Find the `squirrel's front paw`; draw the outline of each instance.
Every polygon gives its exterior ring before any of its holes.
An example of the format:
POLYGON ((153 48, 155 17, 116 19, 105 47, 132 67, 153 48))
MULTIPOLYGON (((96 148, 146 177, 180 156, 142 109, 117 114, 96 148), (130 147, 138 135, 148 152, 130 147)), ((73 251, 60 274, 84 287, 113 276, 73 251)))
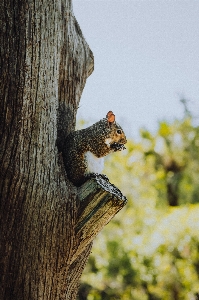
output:
POLYGON ((104 180, 109 181, 109 178, 104 174, 99 174, 104 180))
POLYGON ((87 180, 93 178, 97 178, 95 177, 99 174, 95 173, 89 173, 85 175, 85 176, 87 180))
POLYGON ((94 173, 88 173, 90 174, 86 174, 86 178, 88 179, 95 178, 98 176, 99 176, 104 179, 104 180, 109 181, 108 177, 104 174, 94 173))
POLYGON ((124 144, 114 142, 114 144, 113 142, 110 146, 111 148, 114 152, 124 150, 126 149, 124 145, 124 144))

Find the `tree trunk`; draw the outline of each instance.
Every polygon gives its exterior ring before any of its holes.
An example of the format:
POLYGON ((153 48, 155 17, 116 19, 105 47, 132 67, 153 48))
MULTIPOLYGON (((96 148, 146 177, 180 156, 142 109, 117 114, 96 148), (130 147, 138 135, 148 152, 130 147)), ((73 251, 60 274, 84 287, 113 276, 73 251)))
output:
POLYGON ((93 67, 93 56, 81 33, 79 26, 73 14, 71 1, 42 1, 38 0, 28 1, 14 1, 6 0, 1 2, 1 68, 1 115, 0 124, 1 150, 0 154, 1 170, 0 180, 1 202, 1 271, 2 278, 0 299, 74 299, 77 288, 77 283, 83 269, 90 250, 89 244, 82 255, 73 264, 72 270, 70 262, 73 256, 75 237, 74 225, 77 217, 76 189, 68 182, 63 168, 62 157, 58 154, 57 145, 75 126, 75 117, 81 94, 87 78, 93 67))
MULTIPOLYGON (((81 209, 77 188, 68 181, 64 167, 61 154, 62 142, 68 133, 74 129, 76 114, 81 94, 88 76, 93 72, 93 55, 83 36, 73 13, 71 0, 42 1, 38 0, 27 1, 21 0, 0 0, 1 31, 0 40, 1 53, 0 60, 1 67, 0 100, 0 200, 1 205, 0 214, 0 254, 1 258, 0 267, 1 280, 0 293, 0 300, 76 299, 79 279, 84 268, 89 254, 94 236, 81 246, 81 239, 76 230, 81 209)), ((111 215, 116 214, 116 209, 111 215)))

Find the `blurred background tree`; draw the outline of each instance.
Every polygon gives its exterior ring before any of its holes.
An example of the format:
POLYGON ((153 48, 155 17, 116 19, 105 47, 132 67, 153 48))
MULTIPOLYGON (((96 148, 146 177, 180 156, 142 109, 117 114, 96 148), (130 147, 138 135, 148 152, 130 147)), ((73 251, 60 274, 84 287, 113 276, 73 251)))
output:
POLYGON ((85 272, 83 273, 79 296, 79 300, 133 299, 138 300, 175 300, 179 299, 192 300, 198 299, 199 285, 199 184, 198 150, 199 146, 199 128, 195 123, 195 119, 188 109, 187 103, 184 99, 180 100, 184 106, 184 118, 170 122, 164 120, 159 122, 156 131, 152 133, 146 129, 141 129, 138 141, 128 139, 127 150, 107 157, 104 172, 115 185, 119 187, 129 200, 128 204, 108 226, 100 234, 95 242, 91 256, 85 272))

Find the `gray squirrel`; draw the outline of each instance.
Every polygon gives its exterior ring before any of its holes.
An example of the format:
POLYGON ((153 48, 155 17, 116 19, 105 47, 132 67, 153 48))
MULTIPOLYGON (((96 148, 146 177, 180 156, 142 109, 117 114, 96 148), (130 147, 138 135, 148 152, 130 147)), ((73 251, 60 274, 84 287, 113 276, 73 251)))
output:
POLYGON ((124 143, 125 145, 127 142, 126 137, 120 125, 115 122, 115 116, 112 111, 109 111, 105 117, 91 126, 85 129, 75 131, 69 134, 66 138, 63 149, 63 155, 64 163, 69 180, 75 185, 79 186, 83 183, 89 178, 93 175, 100 174, 103 168, 103 157, 113 152, 118 151, 125 149, 124 143))

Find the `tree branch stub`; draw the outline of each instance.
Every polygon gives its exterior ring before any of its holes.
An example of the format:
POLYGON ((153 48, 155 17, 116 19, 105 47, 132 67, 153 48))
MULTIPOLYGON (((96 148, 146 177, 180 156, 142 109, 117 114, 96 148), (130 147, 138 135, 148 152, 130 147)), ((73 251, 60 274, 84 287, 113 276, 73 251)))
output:
POLYGON ((122 195, 121 191, 107 180, 103 178, 100 174, 85 182, 82 186, 78 188, 78 197, 80 202, 79 207, 79 213, 78 220, 76 226, 76 231, 79 242, 79 244, 77 247, 72 261, 74 261, 79 254, 84 250, 87 245, 91 243, 96 236, 109 221, 126 205, 127 201, 126 197, 122 195))

